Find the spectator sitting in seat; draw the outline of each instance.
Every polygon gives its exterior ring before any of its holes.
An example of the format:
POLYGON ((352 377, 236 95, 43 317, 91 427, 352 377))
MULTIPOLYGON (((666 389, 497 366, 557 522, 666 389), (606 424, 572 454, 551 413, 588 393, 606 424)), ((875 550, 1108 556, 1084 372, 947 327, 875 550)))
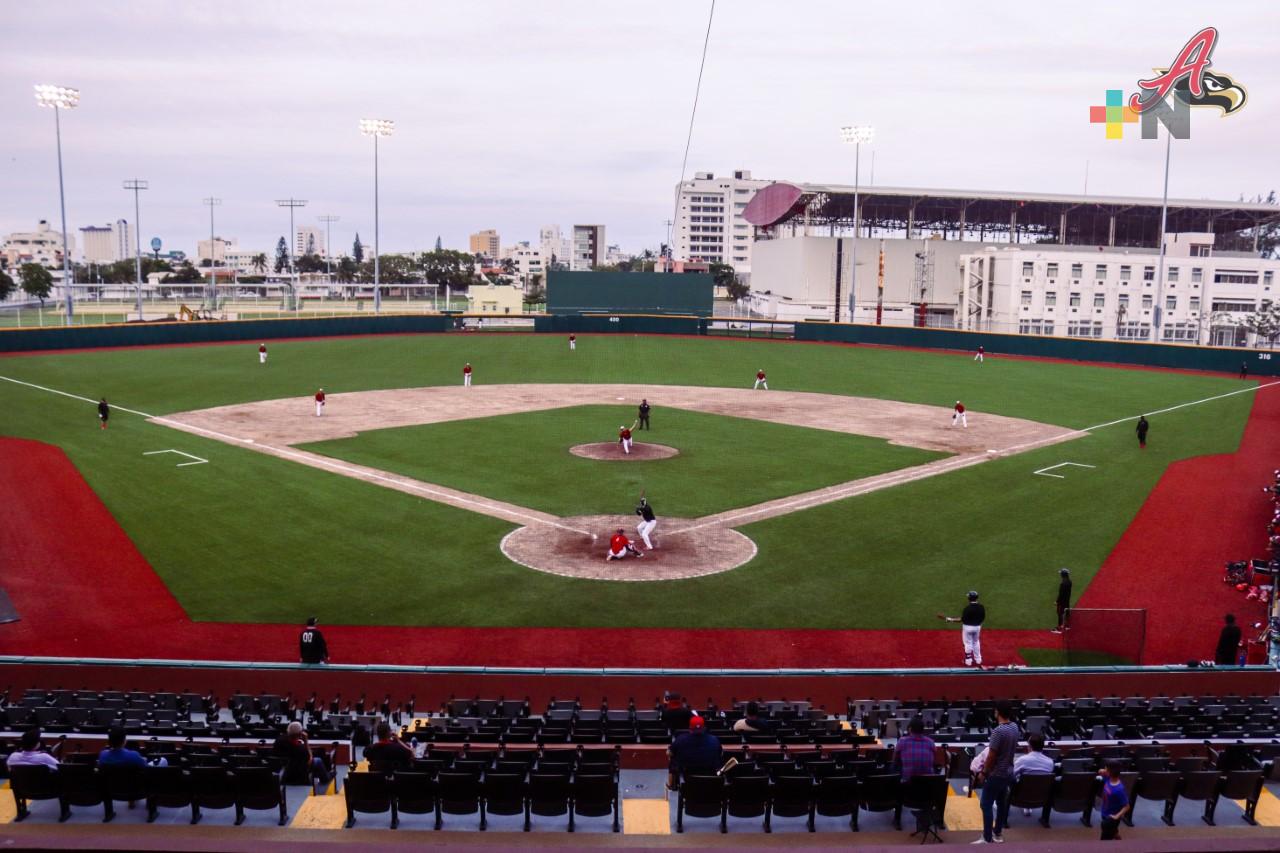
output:
MULTIPOLYGON (((1014 763, 1014 776, 1015 782, 1024 775, 1052 775, 1055 771, 1053 759, 1043 753, 1045 742, 1044 736, 1039 733, 1031 733, 1027 739, 1027 752, 1016 757, 1014 763)), ((1031 810, 1023 808, 1024 816, 1031 816, 1031 810)))
MULTIPOLYGON (((98 767, 121 766, 147 767, 148 762, 138 751, 126 748, 126 732, 122 726, 113 726, 108 733, 107 748, 100 751, 98 758, 98 767)), ((167 766, 167 760, 161 757, 157 762, 157 766, 167 766)))
POLYGON ((412 749, 392 734, 390 725, 384 721, 380 721, 376 727, 377 741, 365 748, 363 755, 365 760, 376 764, 402 769, 407 768, 411 763, 414 757, 412 749))
POLYGON ((277 738, 273 746, 272 754, 285 760, 284 777, 286 785, 312 785, 312 777, 321 785, 327 785, 330 779, 330 775, 322 757, 312 755, 307 736, 300 721, 289 722, 286 733, 277 738))
POLYGON ((1014 776, 1015 780, 1024 775, 1041 775, 1054 773, 1054 761, 1048 756, 1044 754, 1045 738, 1041 733, 1033 733, 1027 737, 1026 753, 1015 758, 1014 765, 1014 776))
POLYGON ((772 734, 778 729, 776 721, 760 717, 758 703, 754 701, 749 701, 745 710, 745 716, 734 723, 733 732, 752 734, 757 733, 772 734))
POLYGON ((933 740, 924 734, 925 728, 923 717, 917 715, 910 720, 907 735, 899 738, 894 751, 893 764, 899 768, 902 782, 907 783, 914 775, 932 775, 935 771, 936 746, 933 740))
POLYGON ((722 749, 719 738, 706 732, 704 717, 694 715, 690 718, 687 732, 677 737, 668 749, 668 754, 670 761, 668 787, 674 791, 681 777, 690 773, 716 773, 722 766, 722 749))
POLYGON ((37 727, 33 727, 24 732, 20 740, 19 749, 8 756, 7 765, 10 769, 17 766, 45 766, 54 771, 58 771, 59 763, 56 757, 41 748, 41 730, 37 727))
POLYGON ((694 715, 693 710, 688 707, 680 693, 669 691, 664 694, 664 706, 661 716, 662 720, 673 734, 688 730, 690 720, 694 715))

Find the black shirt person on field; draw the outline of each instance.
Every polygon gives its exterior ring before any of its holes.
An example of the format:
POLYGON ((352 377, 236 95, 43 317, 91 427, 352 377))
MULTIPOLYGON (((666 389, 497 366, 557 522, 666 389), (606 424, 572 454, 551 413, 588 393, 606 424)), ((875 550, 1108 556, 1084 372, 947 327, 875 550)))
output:
POLYGON ((1248 367, 1247 362, 1242 361, 1240 366, 1239 377, 1241 379, 1247 379, 1248 371, 1248 367))
POLYGON ((1060 583, 1056 602, 1058 622, 1056 627, 1051 633, 1062 633, 1067 627, 1066 623, 1071 601, 1072 585, 1069 569, 1063 567, 1060 571, 1060 583))
POLYGON ((326 642, 317 625, 317 618, 313 616, 308 619, 306 625, 301 631, 299 640, 300 648, 300 659, 302 663, 315 664, 328 663, 329 655, 326 642))
POLYGON ((1220 633, 1214 659, 1216 665, 1234 666, 1238 664, 1239 647, 1242 636, 1241 628, 1235 623, 1235 618, 1233 614, 1227 614, 1224 618, 1225 623, 1220 633))
POLYGON ((650 430, 649 422, 650 408, 651 408, 646 399, 642 399, 638 412, 638 425, 640 429, 650 430))
POLYGON ((100 400, 97 406, 101 429, 107 429, 108 420, 110 415, 110 408, 105 397, 100 400))
POLYGON ((1138 438, 1140 448, 1146 449, 1146 440, 1149 428, 1149 424, 1144 415, 1139 417, 1135 430, 1138 438))

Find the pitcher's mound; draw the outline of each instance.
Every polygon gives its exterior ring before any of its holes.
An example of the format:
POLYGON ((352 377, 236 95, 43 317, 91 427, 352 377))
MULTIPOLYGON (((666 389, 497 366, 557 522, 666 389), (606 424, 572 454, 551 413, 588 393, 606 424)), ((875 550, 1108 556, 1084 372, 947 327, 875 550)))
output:
POLYGON ((577 445, 570 448, 572 455, 591 459, 611 461, 642 461, 669 458, 678 455, 679 451, 675 448, 658 444, 633 442, 630 453, 625 455, 619 442, 603 442, 577 445))
POLYGON ((585 516, 562 518, 559 526, 535 524, 512 531, 501 541, 501 549, 508 558, 528 568, 565 577, 620 581, 661 581, 709 575, 731 570, 751 560, 756 555, 756 545, 751 539, 735 530, 717 525, 701 526, 692 519, 660 518, 651 539, 656 547, 648 550, 635 533, 635 516, 585 516), (605 561, 609 538, 620 527, 645 556, 605 561))

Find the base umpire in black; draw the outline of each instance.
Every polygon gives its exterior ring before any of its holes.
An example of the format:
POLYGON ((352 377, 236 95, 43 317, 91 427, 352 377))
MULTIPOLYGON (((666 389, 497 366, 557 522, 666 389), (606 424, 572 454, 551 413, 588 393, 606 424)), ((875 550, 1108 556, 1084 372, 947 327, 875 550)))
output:
POLYGON ((650 411, 650 406, 646 399, 642 399, 638 412, 638 428, 647 430, 650 429, 649 421, 650 411))

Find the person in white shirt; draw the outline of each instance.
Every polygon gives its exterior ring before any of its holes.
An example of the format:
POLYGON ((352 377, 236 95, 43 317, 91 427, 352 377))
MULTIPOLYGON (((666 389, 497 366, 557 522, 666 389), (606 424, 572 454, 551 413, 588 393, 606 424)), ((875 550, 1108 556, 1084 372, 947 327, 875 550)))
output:
POLYGON ((58 771, 59 762, 53 755, 41 749, 41 732, 39 728, 32 728, 23 733, 21 740, 19 750, 10 754, 7 760, 7 766, 11 768, 19 766, 47 766, 53 771, 58 771))
MULTIPOLYGON (((1014 763, 1014 773, 1015 781, 1019 779, 1024 775, 1051 775, 1055 772, 1054 761, 1042 752, 1045 742, 1043 735, 1038 733, 1033 733, 1027 737, 1027 752, 1016 757, 1014 763)), ((1031 810, 1023 808, 1024 816, 1031 816, 1031 810)))
POLYGON ((1030 775, 1052 774, 1054 770, 1054 761, 1042 752, 1046 743, 1043 734, 1033 733, 1027 738, 1027 752, 1015 758, 1014 765, 1014 772, 1015 780, 1025 774, 1030 775))

